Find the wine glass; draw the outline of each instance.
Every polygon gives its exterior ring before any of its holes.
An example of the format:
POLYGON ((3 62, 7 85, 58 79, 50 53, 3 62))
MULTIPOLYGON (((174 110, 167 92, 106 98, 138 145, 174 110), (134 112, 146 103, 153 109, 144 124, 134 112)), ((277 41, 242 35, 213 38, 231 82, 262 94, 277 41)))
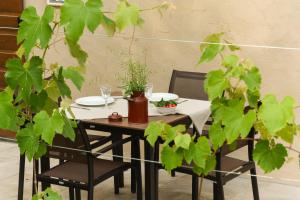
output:
POLYGON ((145 95, 149 101, 150 97, 151 98, 153 90, 153 84, 152 83, 148 83, 145 87, 145 95))
POLYGON ((105 102, 105 107, 107 107, 108 103, 108 99, 111 95, 111 87, 108 85, 102 85, 100 88, 102 97, 104 98, 105 102))

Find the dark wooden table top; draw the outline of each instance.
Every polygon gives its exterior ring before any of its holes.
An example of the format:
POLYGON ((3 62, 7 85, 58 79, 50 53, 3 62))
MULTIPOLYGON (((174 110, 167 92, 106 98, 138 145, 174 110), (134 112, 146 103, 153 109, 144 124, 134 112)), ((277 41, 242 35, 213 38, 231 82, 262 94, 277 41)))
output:
POLYGON ((191 121, 188 115, 176 114, 173 115, 159 116, 153 116, 149 117, 149 122, 144 124, 130 123, 128 122, 128 118, 123 118, 123 122, 109 122, 108 119, 100 119, 86 120, 82 120, 84 123, 89 124, 92 126, 100 126, 110 128, 115 128, 129 130, 133 130, 141 132, 143 132, 151 121, 163 121, 171 125, 176 125, 181 123, 188 124, 186 123, 191 123, 191 121))

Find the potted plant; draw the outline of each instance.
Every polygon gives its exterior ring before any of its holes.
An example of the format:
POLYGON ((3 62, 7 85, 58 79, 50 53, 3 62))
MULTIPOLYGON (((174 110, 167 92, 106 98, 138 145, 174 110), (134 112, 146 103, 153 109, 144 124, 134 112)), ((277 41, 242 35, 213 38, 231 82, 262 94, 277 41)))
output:
POLYGON ((145 89, 147 84, 148 70, 146 65, 132 60, 131 58, 126 64, 127 64, 127 70, 125 73, 124 77, 121 78, 122 82, 122 87, 124 91, 125 96, 128 101, 128 121, 132 123, 144 123, 148 122, 148 100, 145 96, 145 89))

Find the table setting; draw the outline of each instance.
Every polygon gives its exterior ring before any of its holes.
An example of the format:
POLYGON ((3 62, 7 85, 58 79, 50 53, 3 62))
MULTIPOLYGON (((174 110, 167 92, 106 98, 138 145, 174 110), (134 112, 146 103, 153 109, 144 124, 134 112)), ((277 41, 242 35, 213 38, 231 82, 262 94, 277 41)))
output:
MULTIPOLYGON (((157 93, 152 93, 153 85, 145 90, 145 95, 147 100, 147 107, 148 117, 158 116, 171 115, 179 114, 188 115, 191 119, 198 131, 201 131, 206 121, 209 117, 210 113, 210 103, 209 101, 181 98, 177 94, 161 92, 157 93), (174 102, 173 107, 167 105, 160 107, 156 104, 161 101, 164 102, 174 102)), ((121 96, 111 96, 111 87, 106 85, 105 87, 101 87, 101 96, 92 96, 82 97, 75 100, 70 106, 73 113, 76 119, 81 120, 104 119, 109 118, 112 114, 120 116, 124 118, 128 118, 128 98, 121 96)), ((71 117, 70 113, 67 114, 71 117)))

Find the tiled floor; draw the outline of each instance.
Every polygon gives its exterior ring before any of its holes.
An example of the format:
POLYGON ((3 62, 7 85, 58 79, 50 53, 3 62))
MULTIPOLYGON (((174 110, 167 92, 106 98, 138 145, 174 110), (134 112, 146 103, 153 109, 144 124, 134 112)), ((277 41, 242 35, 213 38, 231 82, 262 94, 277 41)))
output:
MULTIPOLYGON (((0 200, 17 200, 18 162, 18 149, 15 143, 0 142, 0 200)), ((162 171, 160 173, 159 190, 159 197, 163 200, 167 199, 170 200, 187 200, 191 199, 191 177, 187 175, 177 174, 175 178, 170 177, 166 172, 162 171)), ((260 195, 262 200, 293 200, 300 199, 300 183, 283 182, 276 179, 271 179, 259 178, 259 185, 260 195)), ((122 188, 119 195, 114 195, 113 190, 113 183, 111 179, 97 186, 95 192, 95 199, 100 200, 128 200, 135 199, 135 195, 130 193, 129 171, 125 175, 125 188, 122 188)), ((225 187, 226 200, 251 200, 252 198, 250 176, 245 175, 240 178, 238 178, 228 183, 225 187)), ((27 163, 26 173, 25 194, 24 199, 30 199, 31 187, 31 179, 32 175, 31 170, 31 165, 27 163)), ((202 194, 200 200, 208 200, 212 199, 212 183, 208 181, 204 181, 204 185, 202 194)), ((55 187, 56 190, 61 192, 65 200, 68 199, 68 194, 67 190, 60 187, 55 187)), ((86 195, 83 191, 83 199, 86 199, 86 195)))

